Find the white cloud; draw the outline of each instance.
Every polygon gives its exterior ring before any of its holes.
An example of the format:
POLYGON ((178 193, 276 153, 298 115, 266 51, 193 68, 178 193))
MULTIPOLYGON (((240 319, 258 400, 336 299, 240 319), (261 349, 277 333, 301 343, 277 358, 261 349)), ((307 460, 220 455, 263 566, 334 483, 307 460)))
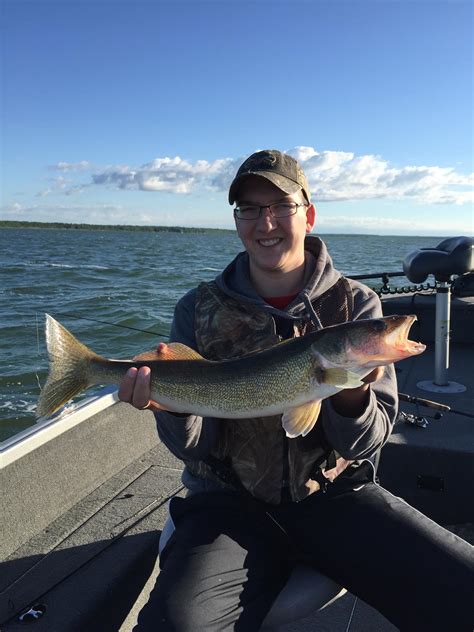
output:
POLYGON ((444 168, 436 166, 408 166, 397 168, 391 167, 389 163, 378 156, 370 155, 356 156, 351 152, 333 151, 318 152, 311 148, 297 147, 288 152, 298 159, 307 176, 312 191, 316 200, 325 201, 359 200, 381 198, 388 198, 396 200, 407 198, 420 203, 445 204, 466 204, 474 201, 472 186, 474 182, 474 174, 464 175, 456 172, 454 168, 444 168))
POLYGON ((2 214, 5 213, 5 217, 7 215, 13 215, 16 213, 20 213, 24 210, 24 206, 17 202, 15 202, 7 206, 4 206, 1 208, 2 214))
POLYGON ((326 232, 371 234, 418 235, 468 235, 472 234, 472 229, 465 220, 450 218, 444 219, 438 218, 431 225, 425 221, 405 218, 393 218, 355 215, 340 215, 334 216, 319 214, 316 223, 316 231, 326 232))
MULTIPOLYGON (((456 171, 456 167, 420 166, 410 165, 395 167, 379 156, 369 154, 356 156, 353 152, 328 150, 320 152, 311 147, 299 146, 287 151, 298 159, 306 174, 316 202, 329 202, 378 199, 405 200, 427 204, 468 204, 474 202, 473 186, 474 174, 467 175, 456 171)), ((210 191, 226 192, 236 171, 245 157, 190 161, 176 157, 159 157, 138 167, 124 165, 92 170, 91 164, 87 161, 76 163, 59 162, 54 168, 65 173, 91 171, 91 183, 79 182, 67 189, 59 178, 54 189, 49 188, 37 195, 43 196, 60 189, 67 194, 77 193, 87 186, 105 186, 125 190, 135 190, 181 194, 210 191)))
POLYGON ((62 176, 60 176, 53 178, 46 179, 51 182, 51 186, 37 193, 35 197, 45 197, 51 194, 53 194, 59 191, 62 191, 69 195, 69 191, 77 189, 78 188, 74 186, 70 188, 70 185, 74 182, 70 179, 67 179, 62 176))
POLYGON ((137 189, 145 191, 161 191, 181 194, 185 194, 200 188, 209 189, 222 189, 221 178, 224 173, 230 180, 232 176, 228 164, 234 162, 230 159, 221 159, 211 162, 204 160, 198 160, 194 163, 184 160, 178 156, 173 158, 158 158, 137 168, 125 166, 111 167, 92 175, 93 184, 108 184, 114 185, 121 189, 137 189))
POLYGON ((49 195, 53 192, 53 189, 50 188, 39 191, 40 192, 36 193, 35 197, 45 197, 49 195))
POLYGON ((16 202, 0 208, 2 220, 32 221, 53 222, 82 223, 101 223, 105 224, 122 223, 130 223, 130 210, 126 209, 119 205, 103 204, 95 204, 74 205, 68 206, 59 204, 55 205, 41 204, 25 205, 16 202))
POLYGON ((53 170, 64 171, 83 171, 89 169, 92 165, 87 161, 84 160, 76 163, 70 163, 62 161, 48 167, 53 170))
MULTIPOLYGON (((65 204, 45 204, 41 203, 30 205, 15 203, 0 207, 0 216, 2 220, 7 220, 31 222, 51 222, 114 225, 132 225, 187 226, 191 227, 203 225, 199 220, 199 215, 195 219, 177 215, 173 212, 156 211, 143 208, 130 208, 125 206, 109 204, 76 204, 69 206, 65 204)), ((216 223, 212 218, 204 225, 222 227, 222 221, 216 223)))

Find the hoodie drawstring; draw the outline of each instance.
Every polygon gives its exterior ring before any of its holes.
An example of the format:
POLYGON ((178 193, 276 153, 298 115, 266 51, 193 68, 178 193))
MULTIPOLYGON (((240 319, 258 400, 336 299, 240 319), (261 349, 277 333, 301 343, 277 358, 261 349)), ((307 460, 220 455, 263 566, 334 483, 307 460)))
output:
POLYGON ((323 327, 322 323, 315 310, 307 294, 303 292, 303 300, 308 313, 309 318, 317 330, 322 329, 323 327))

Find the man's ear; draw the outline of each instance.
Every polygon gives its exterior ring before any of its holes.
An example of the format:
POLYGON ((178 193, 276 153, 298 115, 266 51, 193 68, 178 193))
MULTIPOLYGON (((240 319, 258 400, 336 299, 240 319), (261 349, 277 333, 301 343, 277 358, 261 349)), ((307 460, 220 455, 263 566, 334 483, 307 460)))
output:
POLYGON ((306 213, 306 217, 307 221, 306 226, 306 233, 310 233, 314 226, 316 222, 316 208, 314 204, 310 204, 307 208, 306 213))

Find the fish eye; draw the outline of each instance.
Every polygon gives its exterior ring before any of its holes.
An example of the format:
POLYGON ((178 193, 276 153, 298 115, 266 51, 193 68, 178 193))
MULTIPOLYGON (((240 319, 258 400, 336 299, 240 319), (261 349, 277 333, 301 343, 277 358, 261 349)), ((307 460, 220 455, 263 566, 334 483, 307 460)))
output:
POLYGON ((380 319, 376 320, 373 320, 372 325, 372 329, 377 332, 381 332, 385 330, 387 326, 386 325, 385 321, 384 321, 380 319))

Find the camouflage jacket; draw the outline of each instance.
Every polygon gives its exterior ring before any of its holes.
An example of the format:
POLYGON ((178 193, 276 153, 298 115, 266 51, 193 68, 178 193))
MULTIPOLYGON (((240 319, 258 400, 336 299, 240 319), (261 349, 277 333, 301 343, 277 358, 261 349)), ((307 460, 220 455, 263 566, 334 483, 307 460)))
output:
MULTIPOLYGON (((307 436, 294 439, 287 439, 281 423, 281 415, 276 416, 220 421, 220 441, 212 455, 221 461, 227 462, 237 476, 244 488, 256 498, 272 504, 281 503, 282 489, 287 488, 291 499, 297 502, 318 489, 320 485, 310 478, 310 474, 316 465, 324 463, 332 449, 324 434, 322 424, 317 424, 307 436)), ((271 315, 255 306, 233 299, 220 290, 215 282, 201 284, 198 288, 196 300, 196 338, 198 351, 207 359, 220 360, 234 358, 272 346, 282 340, 277 333, 275 322, 271 315)), ((338 324, 349 320, 352 310, 352 296, 349 283, 341 276, 333 287, 315 300, 312 306, 321 325, 338 324)), ((188 463, 188 467, 196 476, 207 477, 216 476, 206 461, 188 463)), ((293 322, 293 337, 300 336, 316 328, 311 319, 293 322)))
MULTIPOLYGON (((319 421, 305 438, 287 439, 278 417, 269 417, 258 420, 227 421, 190 415, 183 418, 164 412, 156 414, 158 434, 173 454, 186 463, 182 481, 191 493, 222 489, 222 484, 204 462, 211 456, 229 463, 247 489, 257 497, 275 503, 280 502, 282 490, 286 490, 285 498, 299 500, 319 487, 307 477, 313 465, 324 462, 331 448, 344 457, 329 475, 335 476, 350 460, 371 458, 389 437, 396 414, 397 390, 393 366, 387 368, 382 380, 371 386, 367 410, 358 418, 346 418, 337 413, 329 400, 324 400, 319 421)), ((273 308, 257 295, 249 279, 247 254, 242 252, 212 283, 206 283, 188 292, 176 305, 170 340, 181 342, 199 351, 206 357, 217 359, 235 357, 254 349, 272 345, 280 340, 303 334, 310 330, 349 319, 370 318, 381 316, 380 300, 370 289, 356 281, 344 278, 334 268, 324 243, 318 237, 308 236, 304 247, 311 258, 310 273, 301 292, 284 311, 273 308)))

